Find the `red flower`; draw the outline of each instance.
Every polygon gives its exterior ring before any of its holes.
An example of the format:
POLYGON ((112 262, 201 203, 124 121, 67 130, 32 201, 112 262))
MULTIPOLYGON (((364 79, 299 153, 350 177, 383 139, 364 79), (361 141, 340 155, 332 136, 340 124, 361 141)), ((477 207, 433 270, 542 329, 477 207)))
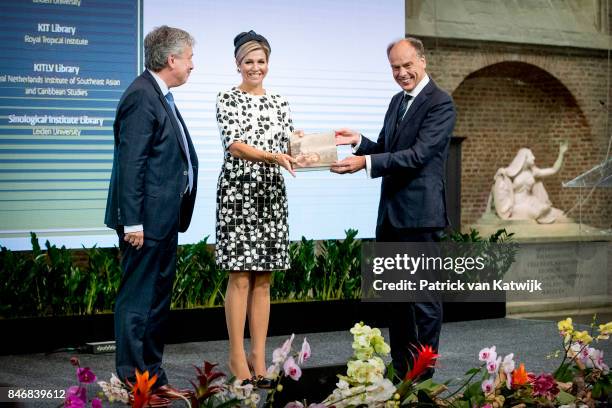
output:
POLYGON ((556 396, 559 392, 559 390, 556 382, 551 374, 544 374, 544 373, 535 377, 532 382, 533 388, 533 397, 542 396, 552 401, 556 396))
POLYGON ((151 390, 153 386, 157 380, 157 375, 153 375, 149 380, 149 372, 140 373, 138 369, 136 369, 136 383, 132 387, 133 400, 132 405, 133 408, 140 408, 145 407, 148 403, 151 397, 151 390))
POLYGON ((406 375, 405 380, 414 380, 423 374, 426 370, 435 366, 435 361, 439 356, 434 349, 430 346, 425 346, 421 345, 419 349, 417 346, 417 356, 414 360, 412 368, 406 375))
POLYGON ((523 385, 527 384, 529 381, 529 376, 525 369, 524 363, 521 363, 519 367, 519 368, 513 370, 512 373, 512 379, 511 384, 512 382, 512 387, 516 389, 523 385))

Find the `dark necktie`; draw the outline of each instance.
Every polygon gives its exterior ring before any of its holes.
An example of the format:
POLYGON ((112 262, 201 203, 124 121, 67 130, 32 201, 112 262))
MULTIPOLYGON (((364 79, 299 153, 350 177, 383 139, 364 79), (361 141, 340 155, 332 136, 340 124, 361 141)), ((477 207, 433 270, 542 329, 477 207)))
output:
POLYGON ((404 92, 403 98, 401 102, 399 107, 398 114, 396 122, 396 126, 400 126, 399 125, 405 115, 409 102, 412 98, 412 95, 405 93, 404 92))
POLYGON ((180 129, 182 138, 183 146, 185 150, 188 163, 188 186, 190 193, 193 186, 193 171, 190 157, 189 148, 185 132, 177 114, 173 96, 169 91, 165 96, 166 99, 171 108, 174 115, 176 119, 180 129))

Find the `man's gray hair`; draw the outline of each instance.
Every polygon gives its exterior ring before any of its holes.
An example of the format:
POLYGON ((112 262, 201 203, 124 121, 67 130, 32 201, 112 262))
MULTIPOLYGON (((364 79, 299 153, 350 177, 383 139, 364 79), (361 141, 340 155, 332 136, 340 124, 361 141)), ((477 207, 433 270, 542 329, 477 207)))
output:
POLYGON ((414 37, 407 37, 394 41, 387 46, 387 56, 389 56, 391 49, 396 45, 402 42, 406 42, 410 44, 416 51, 418 57, 423 58, 425 57, 425 50, 422 41, 414 37))
POLYGON ((144 40, 145 62, 145 67, 152 71, 157 72, 163 69, 167 64, 168 55, 180 55, 186 46, 194 47, 195 39, 189 33, 184 30, 163 25, 155 28, 147 34, 144 40))

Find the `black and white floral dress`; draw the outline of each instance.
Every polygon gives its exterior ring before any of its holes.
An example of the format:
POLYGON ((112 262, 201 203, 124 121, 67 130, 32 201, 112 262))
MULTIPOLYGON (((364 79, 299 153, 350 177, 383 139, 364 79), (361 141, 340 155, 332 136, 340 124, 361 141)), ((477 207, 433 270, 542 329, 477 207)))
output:
POLYGON ((286 193, 281 167, 275 164, 248 161, 232 157, 227 148, 234 142, 239 141, 258 149, 273 153, 287 153, 289 133, 294 132, 288 103, 285 98, 275 94, 251 95, 237 88, 217 94, 216 115, 224 152, 224 162, 218 179, 216 215, 216 263, 219 268, 231 271, 261 271, 284 270, 289 268, 288 242, 288 209, 286 193))

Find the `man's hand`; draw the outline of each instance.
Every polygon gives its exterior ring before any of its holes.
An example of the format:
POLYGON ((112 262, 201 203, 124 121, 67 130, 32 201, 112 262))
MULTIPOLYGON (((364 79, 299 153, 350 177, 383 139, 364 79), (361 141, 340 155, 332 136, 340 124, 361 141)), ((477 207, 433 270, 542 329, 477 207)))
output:
POLYGON ((352 156, 348 157, 341 161, 333 163, 329 171, 339 174, 354 173, 365 168, 366 166, 366 160, 364 156, 352 156))
POLYGON ((124 236, 124 240, 137 249, 141 249, 143 245, 144 241, 144 233, 143 231, 139 231, 137 232, 125 233, 124 236))
POLYGON ((356 145, 360 140, 361 135, 357 132, 350 129, 342 128, 343 129, 336 130, 335 133, 336 145, 356 145))

